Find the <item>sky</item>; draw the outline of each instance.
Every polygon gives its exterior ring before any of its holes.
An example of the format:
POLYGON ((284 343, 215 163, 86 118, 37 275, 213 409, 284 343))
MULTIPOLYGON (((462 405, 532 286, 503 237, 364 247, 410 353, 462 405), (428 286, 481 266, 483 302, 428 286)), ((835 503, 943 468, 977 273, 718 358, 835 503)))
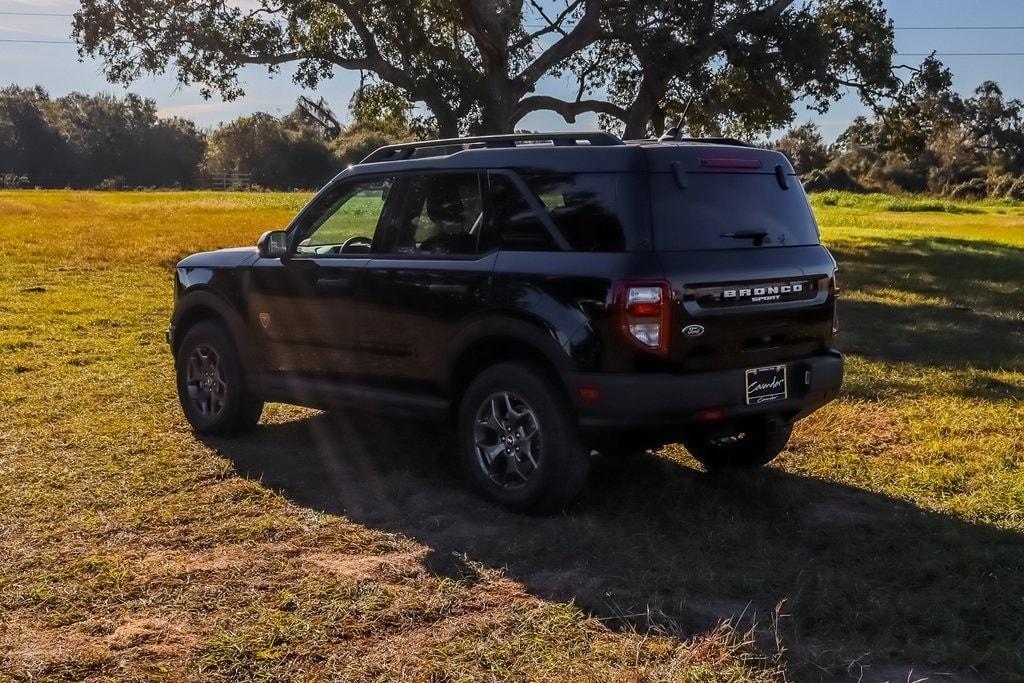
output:
MULTIPOLYGON (((896 26, 896 49, 901 53, 928 53, 935 49, 954 75, 956 89, 967 95, 984 80, 996 80, 1008 97, 1024 98, 1024 1, 1015 0, 883 0, 896 26), (1023 53, 1019 55, 957 55, 963 53, 1023 53), (953 31, 946 27, 968 27, 953 31)), ((0 86, 13 83, 23 86, 42 85, 55 97, 75 90, 87 92, 105 91, 122 94, 128 90, 105 81, 100 63, 91 60, 79 61, 74 44, 6 42, 12 40, 68 40, 71 19, 67 16, 16 16, 4 12, 72 14, 78 6, 77 0, 0 0, 0 86)), ((287 69, 270 78, 263 67, 249 67, 242 73, 247 95, 237 101, 204 100, 196 87, 180 87, 171 75, 148 76, 130 86, 131 91, 155 100, 161 114, 189 117, 205 128, 258 110, 280 115, 291 110, 298 95, 323 96, 340 116, 358 82, 358 73, 339 71, 314 92, 304 91, 291 82, 287 69)), ((825 114, 801 110, 794 125, 813 120, 830 141, 840 134, 863 108, 852 94, 837 103, 825 114)), ((556 114, 540 111, 523 120, 519 126, 536 130, 595 129, 596 118, 584 115, 571 127, 556 114)), ((550 79, 542 83, 539 92, 573 98, 576 89, 570 80, 550 79)), ((923 57, 908 55, 895 58, 899 63, 919 63, 923 57)))

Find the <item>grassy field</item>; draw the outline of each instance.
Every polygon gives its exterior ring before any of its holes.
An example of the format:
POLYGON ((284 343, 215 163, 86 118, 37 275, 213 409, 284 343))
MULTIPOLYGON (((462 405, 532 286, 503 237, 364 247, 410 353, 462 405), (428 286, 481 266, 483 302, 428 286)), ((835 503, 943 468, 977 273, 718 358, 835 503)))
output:
POLYGON ((252 244, 263 230, 282 226, 307 198, 293 194, 0 192, 0 679, 351 680, 1011 681, 1024 675, 1024 206, 826 194, 813 198, 824 239, 842 263, 842 348, 850 354, 843 398, 799 425, 790 449, 766 472, 710 478, 676 446, 630 461, 600 461, 585 498, 565 516, 523 519, 481 502, 450 476, 437 441, 413 428, 272 405, 255 435, 234 441, 199 441, 186 428, 174 397, 171 361, 162 337, 171 307, 171 268, 179 257, 198 250, 252 244))

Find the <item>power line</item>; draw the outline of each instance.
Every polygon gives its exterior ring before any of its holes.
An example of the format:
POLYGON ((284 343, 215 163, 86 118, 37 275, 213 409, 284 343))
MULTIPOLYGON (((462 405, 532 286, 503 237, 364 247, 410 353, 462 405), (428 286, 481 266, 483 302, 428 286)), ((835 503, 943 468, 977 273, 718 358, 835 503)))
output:
POLYGON ((62 40, 27 39, 0 39, 0 43, 10 43, 33 44, 74 44, 74 41, 62 40))
POLYGON ((895 26, 894 30, 906 30, 923 31, 927 30, 946 31, 973 30, 995 31, 1010 30, 1024 30, 1024 26, 895 26))
MULTIPOLYGON (((1024 56, 1024 51, 1002 52, 937 52, 899 52, 895 53, 896 56, 907 57, 927 57, 933 55, 939 57, 999 57, 1024 56)), ((65 40, 37 39, 0 39, 0 43, 15 44, 38 44, 71 45, 75 44, 75 41, 65 40)))
MULTIPOLYGON (((934 52, 896 52, 895 56, 918 57, 925 57, 933 55, 941 57, 982 56, 1024 56, 1024 51, 988 52, 945 52, 938 51, 934 52)), ((0 38, 0 43, 29 44, 75 44, 74 41, 66 40, 44 39, 14 39, 0 38)))
POLYGON ((981 56, 1024 56, 1024 52, 933 52, 918 52, 914 53, 908 52, 896 52, 896 56, 921 57, 933 56, 942 57, 981 56))
MULTIPOLYGON (((1017 31, 1024 30, 1024 26, 980 26, 947 25, 943 26, 895 26, 893 30, 910 31, 1017 31)), ((70 18, 75 14, 66 13, 13 11, 1 10, 0 16, 47 17, 70 18)), ((1012 56, 1017 53, 973 53, 969 55, 965 53, 947 53, 951 56, 1000 56, 1012 56)), ((546 24, 526 24, 525 28, 547 28, 546 24)), ((917 56, 919 55, 907 53, 906 56, 917 56)))
POLYGON ((0 15, 5 16, 29 16, 52 17, 70 17, 74 16, 73 14, 61 13, 39 12, 4 11, 0 11, 0 15))
MULTIPOLYGON (((937 26, 895 26, 894 30, 904 30, 923 31, 934 30, 938 31, 957 30, 1001 31, 1010 30, 1024 30, 1024 26, 978 26, 956 25, 941 25, 937 26)), ((70 13, 14 11, 0 10, 0 16, 13 16, 64 17, 69 18, 75 15, 70 13)), ((525 24, 524 26, 530 28, 547 28, 548 24, 525 24)))

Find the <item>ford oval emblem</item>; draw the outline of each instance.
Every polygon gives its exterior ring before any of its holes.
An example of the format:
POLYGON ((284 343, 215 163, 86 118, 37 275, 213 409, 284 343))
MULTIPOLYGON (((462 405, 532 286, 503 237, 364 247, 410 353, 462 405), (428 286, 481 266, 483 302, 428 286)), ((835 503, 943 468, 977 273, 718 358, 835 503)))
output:
POLYGON ((688 337, 698 337, 704 335, 705 329, 702 325, 696 324, 686 326, 682 330, 683 334, 688 337))

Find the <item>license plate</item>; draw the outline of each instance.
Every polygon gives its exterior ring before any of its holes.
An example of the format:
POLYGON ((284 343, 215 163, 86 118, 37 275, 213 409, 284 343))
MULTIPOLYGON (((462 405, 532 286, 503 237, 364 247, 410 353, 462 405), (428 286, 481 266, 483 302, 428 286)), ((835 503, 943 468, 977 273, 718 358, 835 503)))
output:
POLYGON ((787 385, 787 374, 786 365, 777 365, 763 368, 747 369, 745 373, 746 387, 746 405, 758 405, 788 398, 787 385))

